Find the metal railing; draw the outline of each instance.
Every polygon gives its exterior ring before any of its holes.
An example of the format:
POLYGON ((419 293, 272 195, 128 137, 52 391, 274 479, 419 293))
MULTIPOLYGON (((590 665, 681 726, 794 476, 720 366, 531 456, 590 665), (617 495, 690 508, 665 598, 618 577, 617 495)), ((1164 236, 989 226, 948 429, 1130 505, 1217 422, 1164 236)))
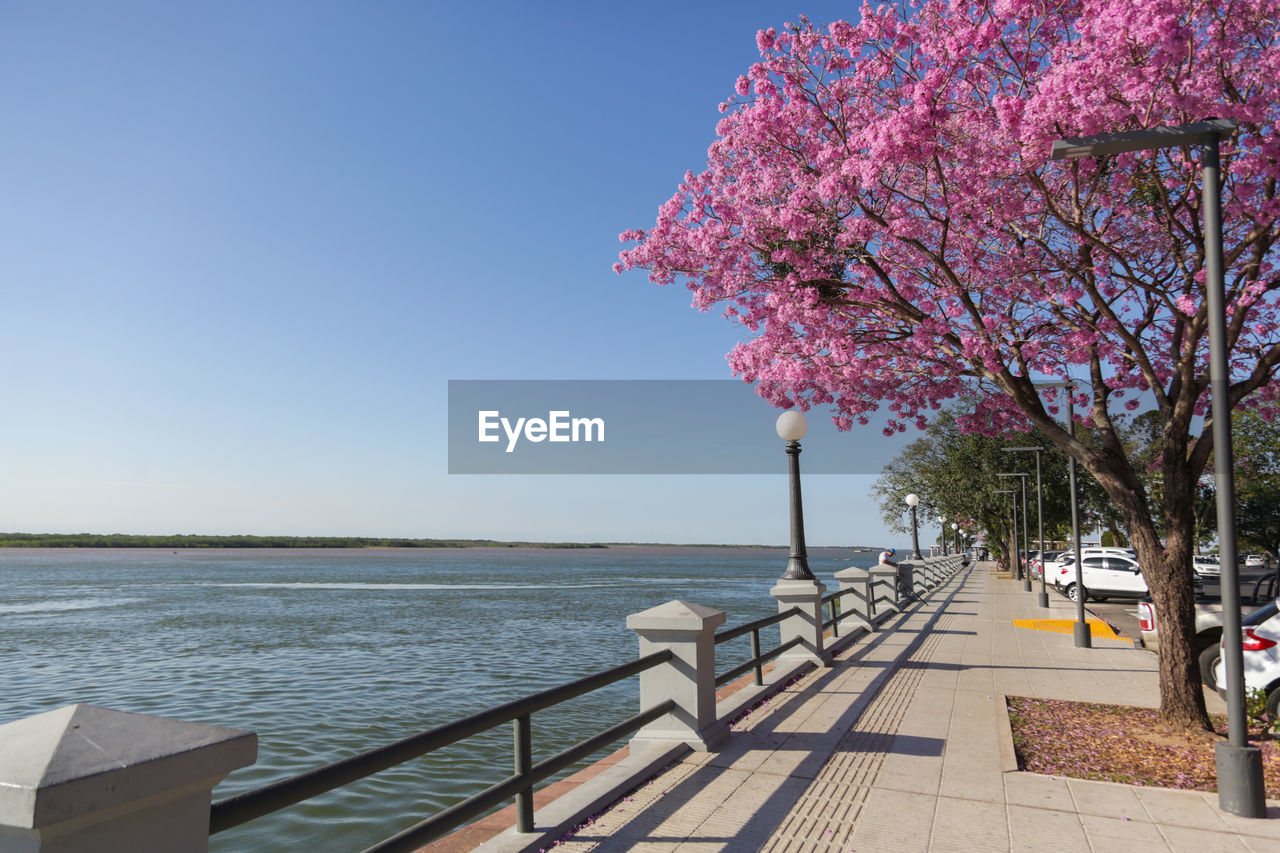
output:
POLYGON ((802 612, 799 607, 792 607, 786 611, 745 624, 736 628, 724 630, 715 634, 714 638, 716 646, 747 634, 751 634, 751 658, 743 664, 733 668, 715 678, 715 686, 719 687, 749 672, 754 671, 754 683, 758 686, 763 685, 763 664, 804 641, 801 637, 797 637, 772 649, 762 653, 760 649, 759 631, 764 628, 781 622, 802 612))
POLYGON ((821 602, 829 605, 830 618, 823 622, 822 629, 831 628, 833 633, 833 638, 839 638, 839 621, 851 615, 855 615, 853 611, 842 611, 840 599, 849 595, 856 595, 858 590, 852 587, 847 589, 836 591, 822 597, 821 602))
POLYGON ((450 723, 214 803, 210 815, 210 834, 214 834, 338 788, 508 722, 513 722, 515 774, 368 849, 365 853, 414 850, 477 817, 508 798, 516 798, 518 831, 529 832, 533 829, 533 786, 675 709, 675 701, 670 699, 627 719, 537 764, 532 763, 531 714, 609 685, 672 660, 675 654, 668 648, 622 665, 518 699, 450 723))
POLYGON ((1277 596, 1278 578, 1278 573, 1273 571, 1263 575, 1255 583, 1251 599, 1253 604, 1275 600, 1277 596))

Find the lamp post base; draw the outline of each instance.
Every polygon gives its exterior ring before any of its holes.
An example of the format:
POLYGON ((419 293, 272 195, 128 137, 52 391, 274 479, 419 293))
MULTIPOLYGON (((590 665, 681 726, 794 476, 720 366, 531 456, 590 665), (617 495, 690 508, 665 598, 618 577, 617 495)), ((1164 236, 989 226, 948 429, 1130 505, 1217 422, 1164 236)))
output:
POLYGON ((1049 599, 1047 591, 1041 591, 1038 595, 1039 606, 1042 608, 1049 608, 1049 599))
POLYGON ((1074 623, 1074 634, 1075 646, 1081 648, 1092 648, 1091 635, 1091 628, 1087 622, 1078 622, 1074 623))
POLYGON ((1259 747, 1234 745, 1228 741, 1220 741, 1215 744, 1215 759, 1219 797, 1219 808, 1223 811, 1246 818, 1267 818, 1261 751, 1259 747))

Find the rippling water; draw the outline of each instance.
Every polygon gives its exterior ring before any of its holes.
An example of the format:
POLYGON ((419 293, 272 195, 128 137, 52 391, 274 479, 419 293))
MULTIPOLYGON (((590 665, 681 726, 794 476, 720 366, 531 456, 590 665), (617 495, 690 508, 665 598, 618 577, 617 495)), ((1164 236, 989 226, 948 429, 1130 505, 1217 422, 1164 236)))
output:
MULTIPOLYGON (((625 627, 625 616, 675 598, 724 609, 730 627, 777 611, 767 592, 786 565, 786 553, 778 550, 629 547, 603 550, 481 549, 318 551, 156 551, 0 549, 0 723, 77 702, 253 730, 259 735, 259 761, 232 774, 215 792, 215 800, 635 658, 636 636, 625 627)), ((510 774, 510 727, 504 727, 213 837, 213 851, 360 850, 510 774)), ((640 710, 634 678, 533 716, 535 762, 640 710)), ((809 553, 812 569, 834 589, 830 574, 846 565, 870 565, 870 556, 817 548, 809 553)), ((721 670, 748 657, 745 639, 720 648, 721 670)))

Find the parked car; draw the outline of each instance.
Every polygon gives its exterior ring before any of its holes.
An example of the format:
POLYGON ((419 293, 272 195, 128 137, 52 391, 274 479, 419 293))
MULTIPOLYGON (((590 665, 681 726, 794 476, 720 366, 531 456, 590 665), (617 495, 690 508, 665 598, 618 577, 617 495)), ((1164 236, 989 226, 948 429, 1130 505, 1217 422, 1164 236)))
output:
POLYGON ((1059 550, 1047 550, 1043 552, 1038 551, 1032 552, 1029 565, 1032 577, 1039 579, 1045 563, 1054 561, 1064 552, 1059 550))
MULTIPOLYGON (((1242 619, 1243 674, 1246 690, 1261 689, 1267 693, 1266 710, 1273 718, 1280 714, 1280 602, 1273 601, 1242 619)), ((1225 694, 1225 664, 1219 655, 1214 664, 1214 677, 1216 688, 1220 694, 1225 694)))
MULTIPOLYGON (((1054 584, 1055 588, 1062 590, 1075 579, 1074 550, 1067 550, 1062 552, 1047 565, 1048 574, 1046 580, 1054 584)), ((1088 546, 1081 549, 1085 557, 1113 555, 1127 557, 1136 561, 1136 552, 1129 548, 1088 546)))
POLYGON ((1245 557, 1245 565, 1248 567, 1266 567, 1266 560, 1263 555, 1255 554, 1250 554, 1245 557))
MULTIPOLYGON (((1223 627, 1223 613, 1221 602, 1197 602, 1195 606, 1193 653, 1196 657, 1202 683, 1216 690, 1217 684, 1214 673, 1214 669, 1220 656, 1219 645, 1223 627)), ((1137 603, 1141 639, 1144 647, 1153 651, 1159 652, 1159 637, 1156 628, 1156 608, 1149 597, 1137 603)), ((1259 609, 1255 603, 1241 606, 1242 618, 1259 609)))
MULTIPOLYGON (((1101 602, 1111 598, 1130 598, 1139 599, 1148 596, 1148 587, 1136 560, 1126 555, 1119 554, 1091 555, 1086 551, 1081 561, 1082 577, 1084 589, 1080 591, 1076 582, 1074 565, 1063 568, 1062 575, 1070 574, 1062 584, 1062 588, 1067 597, 1076 602, 1081 596, 1101 602)), ((1193 575, 1193 586, 1198 594, 1203 591, 1204 581, 1197 575, 1193 575)))
POLYGON ((1220 557, 1216 554, 1198 555, 1193 557, 1193 570, 1198 574, 1206 576, 1220 576, 1221 570, 1220 557))

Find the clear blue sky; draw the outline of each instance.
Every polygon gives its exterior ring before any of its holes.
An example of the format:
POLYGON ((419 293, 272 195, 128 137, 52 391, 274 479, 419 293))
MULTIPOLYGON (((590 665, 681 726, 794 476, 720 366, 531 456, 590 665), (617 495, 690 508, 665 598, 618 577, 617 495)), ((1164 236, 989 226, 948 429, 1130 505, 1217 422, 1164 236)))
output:
MULTIPOLYGON (((724 355, 742 332, 716 314, 697 314, 683 289, 654 287, 640 274, 614 275, 618 231, 649 225, 686 170, 703 168, 721 102, 756 55, 754 33, 804 14, 822 22, 857 13, 853 4, 771 2, 606 4, 591 3, 59 2, 6 5, 0 50, 0 188, 0 346, 5 380, 0 531, 178 532, 785 543, 787 486, 782 476, 449 476, 446 471, 446 382, 451 379, 711 379, 728 377, 724 355)), ((872 477, 824 476, 805 480, 809 542, 883 544, 886 535, 867 493, 872 477)))

